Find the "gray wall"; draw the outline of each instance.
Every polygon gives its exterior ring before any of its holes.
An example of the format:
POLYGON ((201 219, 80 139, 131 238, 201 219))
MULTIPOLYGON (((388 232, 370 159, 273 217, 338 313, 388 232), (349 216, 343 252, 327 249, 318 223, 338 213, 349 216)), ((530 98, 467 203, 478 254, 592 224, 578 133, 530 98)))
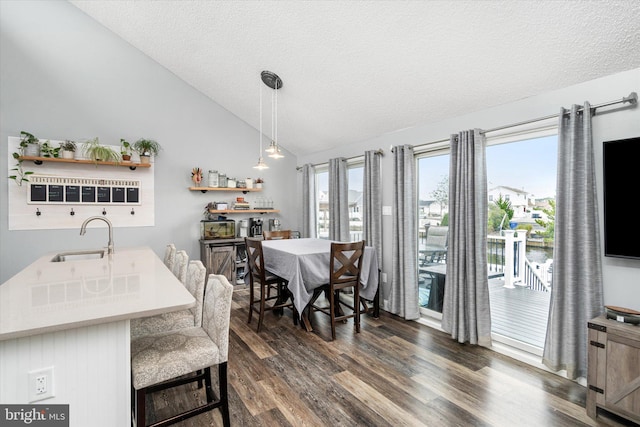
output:
MULTIPOLYGON (((558 113, 561 108, 590 101, 593 105, 623 98, 633 92, 640 93, 640 69, 635 69, 518 101, 458 117, 432 123, 426 117, 423 125, 383 135, 373 139, 352 144, 337 150, 316 153, 298 158, 299 164, 310 163, 316 164, 325 162, 331 158, 341 156, 349 157, 361 155, 367 150, 382 148, 385 153, 382 162, 383 180, 383 205, 392 205, 393 156, 389 147, 403 144, 418 145, 447 138, 451 134, 463 130, 474 128, 489 129, 558 113)), ((640 261, 603 257, 605 304, 640 309, 640 261)), ((602 141, 640 136, 640 107, 611 113, 597 114, 593 119, 593 140, 596 156, 601 228, 602 231, 602 141)), ((392 253, 391 237, 392 216, 383 216, 383 271, 388 273, 388 282, 384 289, 383 295, 388 294, 388 285, 391 281, 392 253)), ((633 217, 629 226, 635 226, 633 217)), ((446 82, 452 85, 456 82, 446 82)))
MULTIPOLYGON (((252 168, 257 159, 257 131, 194 89, 66 2, 0 2, 0 159, 0 171, 7 177, 7 138, 26 130, 44 138, 59 139, 80 139, 98 136, 104 142, 116 143, 122 137, 132 140, 142 137, 156 138, 165 148, 155 163, 156 227, 116 228, 115 241, 117 246, 149 245, 161 256, 165 243, 172 242, 187 250, 192 258, 199 258, 199 223, 204 204, 216 199, 215 195, 189 192, 191 167, 198 166, 204 169, 216 168, 244 177, 257 175, 252 168)), ((423 125, 297 159, 290 154, 262 175, 266 182, 264 196, 273 198, 285 226, 299 230, 301 197, 299 174, 295 170, 296 163, 325 163, 331 157, 361 155, 365 150, 382 148, 385 152, 383 159, 383 203, 390 206, 392 198, 392 157, 390 146, 406 144, 418 145, 445 138, 459 130, 477 127, 486 129, 556 113, 562 107, 587 100, 595 104, 623 97, 633 91, 640 92, 640 68, 478 112, 433 123, 426 117, 423 125)), ((0 284, 44 253, 62 249, 104 246, 107 236, 97 232, 80 237, 74 230, 26 231, 7 231, 7 185, 0 185, 0 284)), ((604 258, 605 303, 640 309, 640 261, 604 258)), ((601 166, 601 141, 640 135, 640 108, 599 115, 594 118, 594 142, 598 162, 601 166)), ((383 271, 391 273, 391 216, 384 216, 383 271)), ((601 203, 602 177, 598 169, 598 185, 601 203)))
MULTIPOLYGON (((8 136, 19 136, 22 129, 44 139, 80 139, 98 137, 102 143, 118 145, 121 137, 133 141, 143 137, 156 139, 164 147, 155 164, 155 227, 115 228, 114 233, 115 247, 148 245, 161 256, 167 243, 172 242, 189 253, 191 258, 199 258, 199 225, 206 202, 218 200, 233 200, 235 193, 202 193, 189 191, 191 168, 198 166, 205 170, 216 169, 240 178, 263 176, 265 188, 261 195, 272 198, 285 227, 297 228, 296 200, 290 196, 295 192, 296 158, 290 154, 259 174, 253 169, 258 157, 258 132, 90 18, 70 3, 59 1, 0 1, 0 172, 7 178, 8 136)), ((107 232, 94 231, 81 237, 78 230, 9 231, 7 215, 7 186, 16 184, 7 179, 0 187, 0 283, 5 281, 43 254, 57 250, 106 246, 107 232)))

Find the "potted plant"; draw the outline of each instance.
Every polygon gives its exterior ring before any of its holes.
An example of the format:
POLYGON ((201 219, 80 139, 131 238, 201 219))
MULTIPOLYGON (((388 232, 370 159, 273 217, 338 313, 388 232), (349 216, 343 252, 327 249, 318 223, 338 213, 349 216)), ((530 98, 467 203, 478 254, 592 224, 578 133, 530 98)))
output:
POLYGON ((21 130, 21 136, 20 145, 21 155, 25 156, 40 157, 40 144, 39 139, 32 134, 21 130))
POLYGON ((59 156, 60 147, 53 147, 48 139, 42 143, 42 144, 40 148, 42 157, 51 158, 58 158, 59 156))
POLYGON ((140 156, 140 162, 144 164, 150 162, 151 155, 157 156, 161 148, 158 142, 154 140, 148 139, 139 139, 133 144, 133 148, 140 156))
POLYGON ((120 155, 121 153, 122 159, 123 161, 127 162, 131 160, 132 149, 130 143, 124 139, 121 138, 120 143, 121 141, 120 155))
POLYGON ((71 140, 65 140, 64 142, 60 143, 60 150, 62 154, 62 158, 69 159, 73 159, 75 155, 75 152, 77 148, 77 146, 75 142, 71 140))
POLYGON ((97 162, 102 161, 109 162, 107 161, 119 163, 120 159, 120 155, 112 148, 108 146, 101 145, 98 137, 97 137, 87 141, 83 144, 83 155, 87 158, 93 161, 97 164, 97 162))
POLYGON ((260 188, 260 190, 263 186, 263 179, 261 178, 257 178, 255 182, 256 184, 256 188, 260 188))

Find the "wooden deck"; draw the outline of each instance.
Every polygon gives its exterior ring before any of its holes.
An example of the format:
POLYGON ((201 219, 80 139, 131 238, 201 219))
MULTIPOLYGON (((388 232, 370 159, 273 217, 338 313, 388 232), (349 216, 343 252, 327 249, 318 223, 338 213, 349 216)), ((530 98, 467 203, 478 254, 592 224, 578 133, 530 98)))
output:
POLYGON ((492 332, 527 344, 542 349, 544 345, 547 325, 550 300, 550 292, 536 291, 523 287, 517 286, 513 289, 505 288, 501 279, 491 279, 489 283, 492 332))
MULTIPOLYGON (((517 286, 511 289, 503 287, 504 283, 503 278, 491 278, 489 282, 490 300, 492 327, 492 332, 540 349, 544 347, 550 300, 550 292, 535 291, 524 287, 517 286)), ((420 275, 420 294, 421 306, 426 307, 426 302, 429 297, 429 287, 431 278, 427 275, 420 275)))

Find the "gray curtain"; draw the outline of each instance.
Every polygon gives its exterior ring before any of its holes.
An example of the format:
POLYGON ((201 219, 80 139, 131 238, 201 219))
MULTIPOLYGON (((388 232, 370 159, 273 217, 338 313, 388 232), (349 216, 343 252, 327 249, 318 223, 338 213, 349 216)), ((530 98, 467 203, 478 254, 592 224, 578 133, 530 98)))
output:
POLYGON ((451 150, 449 178, 449 242, 447 258, 447 271, 442 316, 442 328, 459 342, 491 347, 491 323, 486 250, 487 246, 487 224, 488 204, 486 166, 486 141, 480 130, 474 129, 451 136, 450 145, 451 150))
POLYGON ((302 176, 303 202, 302 213, 303 217, 302 226, 302 237, 313 238, 317 237, 316 229, 317 221, 317 200, 315 168, 312 164, 305 164, 302 168, 302 176))
POLYGON ((544 365, 555 371, 566 370, 569 379, 587 376, 587 321, 603 313, 603 293, 601 255, 594 158, 592 139, 590 104, 585 102, 582 112, 579 106, 574 105, 569 114, 562 108, 559 123, 557 188, 556 193, 555 239, 551 302, 543 360, 544 365))
POLYGON ((349 223, 348 188, 347 162, 345 158, 335 158, 329 160, 329 239, 339 241, 346 242, 350 242, 349 223))
POLYGON ((416 183, 416 163, 412 146, 407 145, 394 147, 394 196, 392 206, 393 221, 392 258, 392 281, 389 296, 389 311, 408 320, 414 320, 420 318, 417 271, 417 206, 416 183))
POLYGON ((365 151, 363 195, 363 215, 364 239, 367 245, 374 247, 377 255, 379 268, 382 269, 382 203, 381 174, 381 154, 378 150, 365 151))

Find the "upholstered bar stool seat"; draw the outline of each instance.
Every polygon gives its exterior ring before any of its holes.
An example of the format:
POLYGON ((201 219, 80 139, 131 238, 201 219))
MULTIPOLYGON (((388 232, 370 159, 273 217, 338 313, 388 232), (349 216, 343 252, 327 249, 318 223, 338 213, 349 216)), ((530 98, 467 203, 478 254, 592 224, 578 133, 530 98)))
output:
MULTIPOLYGON (((230 426, 227 384, 228 340, 233 287, 224 276, 211 274, 208 279, 204 296, 202 326, 167 331, 137 338, 131 342, 131 352, 132 396, 135 420, 138 427, 146 426, 146 396, 150 393, 191 383, 205 381, 206 403, 152 424, 152 426, 167 426, 216 408, 221 410, 224 426, 230 426), (211 367, 218 365, 218 393, 214 393, 212 385, 211 367)), ((185 390, 185 398, 198 402, 192 391, 185 390)))
POLYGON ((206 275, 206 269, 200 260, 192 260, 188 265, 186 277, 185 286, 194 297, 197 302, 194 307, 188 309, 172 312, 164 313, 157 315, 131 320, 131 335, 132 339, 148 335, 172 330, 188 328, 196 326, 201 326, 202 322, 203 303, 206 275))

